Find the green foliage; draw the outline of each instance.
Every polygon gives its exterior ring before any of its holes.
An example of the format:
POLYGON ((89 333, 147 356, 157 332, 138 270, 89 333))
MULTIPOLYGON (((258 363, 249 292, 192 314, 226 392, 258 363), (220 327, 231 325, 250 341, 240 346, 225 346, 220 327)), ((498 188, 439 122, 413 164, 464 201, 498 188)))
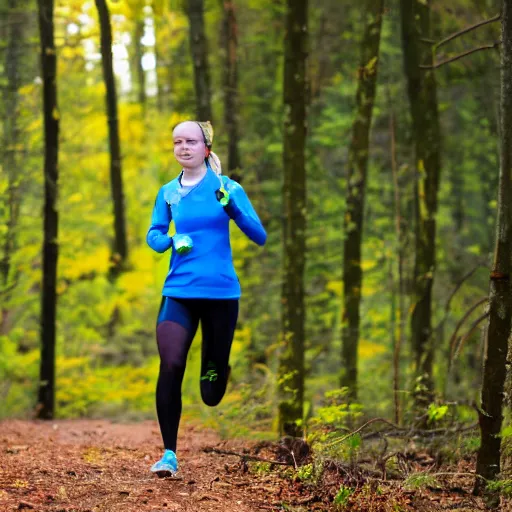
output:
POLYGON ((21 353, 17 351, 18 343, 17 336, 24 332, 20 329, 14 329, 12 333, 12 338, 0 335, 0 419, 13 415, 17 416, 23 414, 33 406, 33 398, 36 392, 36 381, 37 383, 39 352, 34 350, 26 353, 21 353))
POLYGON ((250 468, 253 473, 260 475, 266 475, 270 473, 271 472, 272 464, 268 462, 263 462, 258 461, 254 462, 250 462, 250 468))
POLYGON ((348 505, 348 501, 350 497, 354 491, 352 488, 348 487, 343 484, 341 484, 334 498, 333 502, 335 505, 337 510, 341 511, 345 509, 346 505, 348 505))
POLYGON ((308 420, 307 424, 311 435, 314 439, 316 433, 326 433, 345 430, 351 425, 353 425, 356 419, 362 415, 362 406, 359 404, 347 403, 348 393, 348 388, 342 388, 329 391, 324 394, 324 404, 316 409, 314 415, 308 420))
POLYGON ((461 450, 462 454, 474 455, 480 447, 481 441, 480 437, 474 436, 464 436, 462 440, 462 445, 461 450))
POLYGON ((491 481, 487 483, 487 489, 491 492, 499 492, 503 496, 507 498, 512 498, 512 479, 504 479, 502 480, 491 481))
POLYGON ((500 433, 501 439, 501 451, 503 456, 509 459, 512 459, 512 424, 507 424, 502 430, 501 435, 500 433))
POLYGON ((348 393, 348 388, 340 388, 324 393, 324 405, 317 408, 306 424, 308 441, 315 447, 315 451, 319 454, 324 454, 336 458, 354 460, 361 448, 361 438, 359 434, 347 435, 347 431, 354 427, 357 421, 362 415, 362 408, 361 404, 347 403, 348 393))
POLYGON ((427 473, 415 473, 408 476, 404 482, 404 487, 411 489, 420 489, 428 487, 437 488, 441 487, 438 481, 435 476, 427 473))
POLYGON ((449 409, 447 405, 439 405, 431 403, 428 408, 427 413, 428 419, 430 423, 434 423, 439 421, 443 419, 446 415, 449 409))
POLYGON ((296 475, 298 480, 305 482, 313 480, 314 475, 315 473, 314 468, 315 470, 314 466, 311 462, 310 464, 306 464, 297 468, 296 471, 296 475))
POLYGON ((230 389, 219 406, 214 410, 206 407, 201 407, 202 412, 201 416, 205 424, 214 428, 218 431, 222 438, 229 439, 238 436, 255 439, 268 437, 272 435, 274 383, 273 379, 262 380, 259 386, 255 387, 247 383, 241 383, 230 389))
MULTIPOLYGON (((147 26, 155 26, 156 45, 144 38, 144 57, 157 56, 157 69, 146 71, 146 85, 158 83, 159 96, 149 93, 145 106, 138 104, 133 33, 139 7, 136 1, 111 3, 116 50, 129 56, 116 62, 131 72, 118 74, 119 116, 130 268, 114 285, 107 280, 113 227, 110 191, 108 143, 101 64, 96 59, 99 43, 94 3, 74 0, 56 3, 56 33, 58 37, 58 84, 62 131, 60 151, 57 399, 59 416, 154 414, 154 385, 158 369, 154 329, 163 280, 168 272, 169 256, 153 254, 144 241, 157 189, 180 172, 172 157, 171 128, 194 113, 193 67, 188 50, 188 21, 178 2, 152 2, 146 8, 147 26), (74 23, 80 30, 76 36, 69 29, 74 23)), ((241 0, 237 3, 240 146, 243 162, 243 185, 269 232, 265 250, 256 249, 233 225, 232 249, 243 290, 239 324, 232 350, 232 381, 223 403, 214 411, 202 406, 198 389, 201 334, 194 340, 183 385, 184 411, 227 436, 269 433, 275 413, 275 379, 281 327, 282 243, 282 89, 284 2, 241 0)), ((303 424, 310 440, 325 448, 355 428, 362 416, 362 405, 347 402, 339 384, 341 326, 343 214, 345 210, 347 150, 352 128, 361 32, 360 6, 348 1, 321 0, 311 8, 309 64, 311 83, 306 164, 308 177, 305 289, 306 311, 306 399, 309 405, 303 424)), ((390 164, 390 114, 394 114, 396 157, 405 254, 404 277, 407 284, 413 262, 413 218, 411 125, 407 106, 398 15, 393 9, 384 19, 368 176, 362 254, 363 281, 359 351, 359 398, 366 414, 392 417, 392 352, 397 333, 399 303, 394 188, 390 164)), ((443 318, 445 302, 464 273, 492 251, 496 205, 497 161, 496 111, 497 56, 482 51, 437 73, 443 132, 443 167, 438 214, 437 266, 434 278, 433 327, 443 318)), ((2 325, 0 344, 0 417, 30 414, 37 393, 41 265, 42 151, 41 85, 37 53, 20 39, 19 50, 23 82, 19 90, 16 119, 21 138, 14 149, 4 140, 9 129, 4 118, 0 125, 3 147, 17 150, 14 174, 4 159, 0 164, 0 241, 3 256, 9 219, 8 188, 10 176, 14 176, 21 198, 10 276, 0 286, 2 325)), ((436 383, 445 400, 475 400, 481 363, 479 333, 470 338, 450 374, 443 352, 454 326, 475 299, 488 293, 488 273, 484 267, 464 283, 453 298, 445 324, 432 332, 436 355, 436 383)), ((209 2, 206 22, 212 77, 216 153, 226 162, 228 140, 222 102, 223 67, 219 59, 220 2, 209 2)), ((480 19, 483 7, 459 1, 454 11, 442 6, 436 12, 438 30, 448 33, 460 30, 467 19, 480 19)), ((361 440, 356 434, 331 447, 327 453, 350 458, 359 452, 361 440)), ((427 412, 432 426, 450 422, 456 415, 444 405, 432 405, 427 412)), ((407 343, 401 361, 401 390, 410 390, 411 360, 407 343)), ((37 39, 37 22, 32 20, 25 29, 31 43, 37 39)), ((498 25, 491 25, 473 35, 484 40, 498 25)), ((459 408, 456 421, 467 421, 475 415, 459 408)), ((2 112, 6 112, 12 95, 0 98, 2 112)), ((476 448, 476 438, 470 438, 460 450, 476 448)), ((1 63, 0 81, 6 85, 6 66, 1 63)), ((511 450, 506 429, 503 438, 504 450, 511 450)), ((409 395, 403 391, 405 413, 409 395)), ((405 296, 406 313, 411 303, 405 296)))

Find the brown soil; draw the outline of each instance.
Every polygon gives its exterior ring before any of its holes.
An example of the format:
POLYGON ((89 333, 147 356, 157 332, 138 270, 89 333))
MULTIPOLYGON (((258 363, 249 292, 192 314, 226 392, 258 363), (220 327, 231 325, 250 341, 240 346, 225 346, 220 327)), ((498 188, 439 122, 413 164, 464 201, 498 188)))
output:
MULTIPOLYGON (((160 479, 149 472, 150 465, 161 456, 161 440, 157 424, 153 421, 125 424, 101 420, 62 420, 49 422, 8 420, 0 423, 0 512, 23 510, 73 512, 102 512, 177 511, 204 512, 305 511, 336 510, 332 503, 341 481, 338 469, 325 478, 321 487, 308 485, 296 480, 279 476, 279 466, 272 472, 254 473, 239 456, 206 453, 203 449, 209 447, 241 453, 252 452, 256 444, 238 440, 223 443, 215 433, 184 424, 181 428, 178 453, 180 464, 179 479, 160 479)), ((401 489, 398 482, 381 482, 378 489, 364 486, 355 492, 343 510, 394 511, 425 511, 446 510, 473 511, 482 509, 481 504, 471 497, 469 479, 465 490, 408 492, 401 489)), ((275 453, 262 451, 259 455, 275 460, 275 453)))
POLYGON ((226 463, 236 461, 237 457, 225 458, 219 455, 202 453, 202 447, 216 445, 220 440, 212 433, 183 427, 179 447, 180 470, 178 479, 160 479, 149 472, 150 465, 160 458, 162 451, 160 434, 156 422, 126 424, 89 420, 74 420, 46 422, 10 421, 0 422, 0 510, 75 511, 143 511, 150 510, 247 512, 257 510, 260 502, 251 492, 250 484, 228 473, 224 467, 226 463))

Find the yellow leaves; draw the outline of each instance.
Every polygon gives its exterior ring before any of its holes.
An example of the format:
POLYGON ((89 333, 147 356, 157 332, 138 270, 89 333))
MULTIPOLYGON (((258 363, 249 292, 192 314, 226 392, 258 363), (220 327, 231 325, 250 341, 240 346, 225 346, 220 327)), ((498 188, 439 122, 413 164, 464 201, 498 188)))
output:
POLYGON ((363 260, 360 265, 363 272, 371 270, 375 268, 377 264, 378 263, 374 260, 363 260))
POLYGON ((170 137, 172 135, 172 131, 176 125, 180 123, 189 119, 189 117, 185 115, 175 112, 173 112, 169 118, 168 124, 169 128, 169 133, 170 137))
POLYGON ((109 267, 109 262, 110 252, 108 246, 103 246, 91 251, 82 251, 77 255, 73 253, 70 255, 63 255, 59 260, 59 276, 65 279, 72 280, 76 280, 81 276, 93 273, 98 274, 107 274, 109 267))
POLYGON ((68 197, 68 203, 78 203, 82 201, 83 199, 83 195, 81 192, 77 192, 68 197))
POLYGON ((54 120, 60 120, 60 115, 59 111, 55 106, 52 112, 52 116, 54 120))
MULTIPOLYGON (((30 95, 35 93, 36 91, 36 87, 34 83, 31 83, 20 87, 18 91, 20 95, 30 95)), ((41 123, 40 118, 39 116, 35 119, 39 120, 39 124, 41 123)), ((39 94, 39 90, 37 90, 38 95, 39 94)))
POLYGON ((252 331, 250 327, 246 327, 236 330, 235 333, 231 353, 233 358, 237 360, 250 344, 251 340, 252 331))
POLYGON ((88 447, 84 452, 82 455, 83 460, 88 463, 91 464, 95 464, 100 463, 103 459, 101 451, 97 448, 93 447, 88 447))
POLYGON ((29 123, 27 127, 27 131, 30 132, 36 132, 41 130, 42 122, 42 118, 43 117, 40 116, 33 118, 29 123))
POLYGON ((361 339, 359 343, 358 352, 359 358, 362 360, 366 359, 370 359, 375 356, 384 353, 387 349, 385 346, 366 340, 361 339))
POLYGON ((81 369, 85 368, 89 361, 89 357, 72 357, 68 358, 62 357, 58 357, 57 362, 57 367, 59 372, 67 372, 71 370, 81 369))
POLYGON ((120 134, 122 142, 132 142, 130 143, 140 142, 144 137, 146 128, 141 116, 142 112, 141 106, 137 104, 125 104, 119 104, 119 120, 120 134))
POLYGON ((326 286, 326 290, 334 293, 337 297, 341 297, 343 293, 343 281, 341 280, 334 280, 332 281, 328 281, 327 285, 326 286))
MULTIPOLYGON (((80 125, 80 130, 78 131, 73 130, 72 133, 76 136, 71 139, 72 142, 87 141, 90 145, 93 141, 97 143, 103 141, 106 143, 108 134, 108 126, 106 120, 106 116, 103 110, 87 115, 82 121, 80 125)), ((96 86, 103 91, 104 90, 103 86, 96 86)))
POLYGON ((126 300, 133 298, 139 297, 144 294, 144 291, 153 287, 155 283, 155 277, 153 273, 153 264, 154 266, 152 255, 149 250, 143 247, 139 247, 132 252, 131 259, 137 262, 137 269, 133 271, 127 272, 121 275, 118 280, 118 285, 122 290, 126 300))
MULTIPOLYGON (((91 365, 92 358, 83 358, 82 362, 80 379, 76 380, 76 370, 64 367, 64 358, 59 358, 57 364, 57 409, 60 417, 88 415, 95 411, 107 410, 111 413, 116 410, 122 412, 128 408, 133 410, 142 411, 152 410, 154 403, 154 389, 158 368, 157 362, 159 358, 155 357, 142 367, 136 368, 126 366, 95 368, 91 365)), ((97 462, 99 455, 90 451, 87 455, 92 463, 97 462)), ((74 364, 78 363, 79 358, 75 358, 74 364)))
POLYGON ((375 73, 378 60, 378 56, 375 56, 364 66, 363 70, 364 76, 368 76, 373 74, 375 73))

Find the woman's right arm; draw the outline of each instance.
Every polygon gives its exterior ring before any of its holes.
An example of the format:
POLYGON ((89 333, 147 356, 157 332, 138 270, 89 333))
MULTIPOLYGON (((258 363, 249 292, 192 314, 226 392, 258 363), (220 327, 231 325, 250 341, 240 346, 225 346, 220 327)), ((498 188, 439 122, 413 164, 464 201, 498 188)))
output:
POLYGON ((163 188, 161 188, 156 198, 152 214, 151 224, 146 237, 147 244, 155 251, 159 253, 162 253, 168 250, 172 245, 172 237, 168 236, 169 227, 172 217, 171 210, 164 198, 163 192, 163 188))

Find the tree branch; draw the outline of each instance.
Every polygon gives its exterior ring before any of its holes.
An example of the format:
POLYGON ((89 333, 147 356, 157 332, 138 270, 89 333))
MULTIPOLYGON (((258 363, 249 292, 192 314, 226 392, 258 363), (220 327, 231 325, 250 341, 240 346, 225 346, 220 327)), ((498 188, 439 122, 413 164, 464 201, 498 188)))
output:
POLYGON ((336 439, 331 443, 327 444, 326 447, 330 447, 342 442, 348 438, 358 433, 365 428, 371 424, 377 422, 382 422, 387 424, 398 430, 402 430, 401 428, 388 420, 384 418, 374 418, 368 421, 360 427, 354 431, 349 433, 346 435, 338 439, 336 439))
POLYGON ((493 49, 497 47, 501 44, 501 41, 497 41, 491 45, 487 45, 475 48, 462 53, 455 56, 439 62, 433 65, 420 65, 419 67, 422 69, 436 69, 444 65, 458 60, 466 56, 471 54, 482 50, 493 49))
POLYGON ((453 359, 455 359, 458 355, 462 349, 464 343, 471 335, 478 326, 480 323, 482 321, 489 316, 490 312, 486 312, 483 314, 475 320, 466 334, 462 337, 461 337, 457 347, 454 354, 453 359))
POLYGON ((476 308, 487 301, 488 301, 488 297, 484 297, 478 301, 472 306, 470 308, 459 321, 456 326, 455 330, 451 337, 449 347, 450 345, 450 354, 449 365, 450 367, 454 357, 458 338, 457 335, 459 330, 462 326, 466 320, 476 308))
POLYGON ((481 21, 475 24, 465 28, 457 32, 450 35, 444 39, 440 41, 434 45, 434 49, 437 49, 456 38, 477 28, 490 23, 501 20, 501 13, 487 20, 481 21))
POLYGON ((245 460, 250 460, 269 463, 278 465, 282 465, 289 466, 294 464, 292 463, 284 462, 272 460, 246 454, 225 450, 221 450, 211 447, 205 447, 202 452, 208 453, 212 453, 237 456, 245 460))
POLYGON ((444 436, 455 435, 459 433, 464 432, 478 428, 478 423, 475 423, 468 426, 451 429, 447 428, 431 429, 398 428, 394 430, 383 430, 369 433, 362 436, 362 440, 370 439, 378 436, 412 438, 413 437, 425 437, 444 436))
POLYGON ((432 333, 438 331, 443 328, 446 321, 449 315, 451 303, 454 297, 458 291, 467 280, 480 268, 488 268, 488 266, 483 262, 477 264, 474 268, 465 275, 457 282, 448 299, 445 305, 444 309, 444 313, 442 318, 434 329, 432 329, 432 333))

